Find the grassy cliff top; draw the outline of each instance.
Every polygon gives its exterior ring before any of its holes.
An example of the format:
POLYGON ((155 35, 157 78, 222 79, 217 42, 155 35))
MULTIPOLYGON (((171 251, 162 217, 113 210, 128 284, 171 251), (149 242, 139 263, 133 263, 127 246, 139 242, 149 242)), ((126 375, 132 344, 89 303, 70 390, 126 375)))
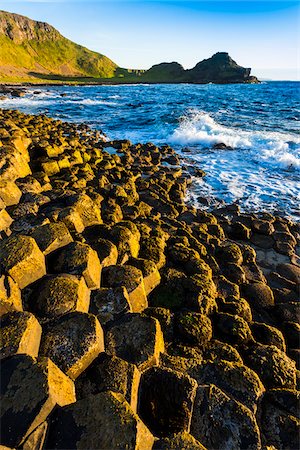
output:
POLYGON ((59 77, 79 77, 108 78, 113 77, 118 66, 106 56, 92 51, 65 38, 53 27, 47 23, 35 21, 21 15, 0 11, 0 81, 35 81, 40 82, 59 77))

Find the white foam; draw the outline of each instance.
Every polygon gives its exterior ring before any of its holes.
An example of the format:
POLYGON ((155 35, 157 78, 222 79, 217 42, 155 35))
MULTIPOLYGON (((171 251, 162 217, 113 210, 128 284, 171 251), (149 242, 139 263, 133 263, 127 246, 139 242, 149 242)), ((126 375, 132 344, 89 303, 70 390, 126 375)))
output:
POLYGON ((197 145, 210 148, 215 144, 222 143, 235 149, 250 150, 254 159, 258 160, 260 163, 283 169, 296 170, 300 170, 300 137, 293 135, 276 132, 258 131, 247 131, 236 128, 231 128, 220 124, 213 119, 209 114, 193 109, 188 112, 188 114, 181 118, 179 126, 170 137, 169 139, 173 144, 186 145, 197 145), (292 149, 290 143, 294 147, 292 149))

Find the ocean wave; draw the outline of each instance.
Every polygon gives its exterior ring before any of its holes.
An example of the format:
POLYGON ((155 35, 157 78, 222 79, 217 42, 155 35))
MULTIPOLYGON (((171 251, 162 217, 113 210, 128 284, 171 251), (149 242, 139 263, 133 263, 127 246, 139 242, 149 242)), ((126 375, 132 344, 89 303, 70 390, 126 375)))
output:
POLYGON ((186 115, 181 118, 179 126, 172 134, 169 138, 171 143, 181 145, 197 145, 210 148, 215 144, 222 143, 236 150, 248 150, 254 160, 272 167, 277 167, 283 169, 296 170, 300 170, 300 138, 294 135, 277 132, 257 131, 248 131, 237 128, 233 128, 219 124, 213 117, 206 113, 192 108, 186 115))

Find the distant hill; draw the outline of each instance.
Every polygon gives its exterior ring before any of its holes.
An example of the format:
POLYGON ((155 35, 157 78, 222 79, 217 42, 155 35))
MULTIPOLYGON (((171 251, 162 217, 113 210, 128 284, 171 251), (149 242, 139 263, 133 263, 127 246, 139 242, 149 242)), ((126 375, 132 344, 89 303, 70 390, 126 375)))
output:
POLYGON ((112 83, 179 83, 183 82, 194 83, 253 83, 258 82, 257 78, 250 75, 251 69, 241 67, 226 53, 217 53, 210 58, 198 63, 193 69, 186 70, 177 62, 157 64, 146 71, 121 68, 107 57, 75 43, 64 37, 53 27, 47 23, 35 21, 21 15, 0 11, 0 82, 10 83, 15 82, 47 83, 51 82, 112 83))
POLYGON ((23 16, 2 11, 0 11, 0 78, 11 80, 33 80, 37 77, 45 78, 49 75, 67 77, 99 77, 108 78, 114 76, 118 66, 104 55, 94 52, 72 42, 61 35, 57 30, 47 23, 34 21, 28 18, 23 16))

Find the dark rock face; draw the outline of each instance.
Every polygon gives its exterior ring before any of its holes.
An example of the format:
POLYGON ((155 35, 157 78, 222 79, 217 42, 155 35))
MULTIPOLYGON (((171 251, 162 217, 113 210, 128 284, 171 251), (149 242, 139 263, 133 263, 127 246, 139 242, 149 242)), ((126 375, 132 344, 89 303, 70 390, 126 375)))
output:
POLYGON ((251 68, 244 68, 240 66, 225 52, 219 52, 208 59, 198 63, 194 68, 188 71, 188 76, 191 82, 202 83, 206 83, 210 82, 217 83, 230 83, 253 82, 257 82, 256 78, 250 76, 251 68))
POLYGON ((102 135, 83 125, 78 126, 38 116, 0 110, 0 288, 1 344, 0 355, 1 423, 0 446, 26 450, 63 449, 176 449, 224 450, 273 448, 294 450, 299 447, 299 425, 297 380, 299 373, 299 259, 300 227, 288 220, 264 214, 241 214, 236 204, 206 213, 184 203, 190 177, 171 147, 151 144, 132 144, 128 141, 104 142, 102 135))
MULTIPOLYGON (((164 63, 153 66, 141 76, 142 79, 154 82, 181 82, 198 83, 202 84, 209 83, 225 84, 230 83, 259 83, 256 77, 250 75, 251 69, 240 66, 225 52, 220 52, 215 54, 210 58, 199 62, 193 69, 185 70, 179 63, 164 63)), ((227 148, 221 143, 216 146, 216 148, 227 148)))
POLYGON ((151 368, 143 374, 141 379, 139 403, 138 411, 144 421, 148 426, 156 435, 161 436, 171 433, 176 433, 189 430, 191 417, 192 408, 195 396, 197 384, 195 380, 186 375, 166 369, 155 368, 151 368))

